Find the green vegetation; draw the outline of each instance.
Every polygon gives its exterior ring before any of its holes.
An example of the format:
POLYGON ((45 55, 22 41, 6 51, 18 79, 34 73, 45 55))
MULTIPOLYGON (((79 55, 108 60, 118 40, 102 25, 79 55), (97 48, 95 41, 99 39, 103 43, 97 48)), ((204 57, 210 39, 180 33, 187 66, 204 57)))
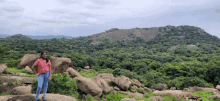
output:
POLYGON ((136 88, 136 91, 140 93, 144 93, 138 88, 136 88))
MULTIPOLYGON (((62 39, 40 40, 0 40, 0 64, 6 64, 8 67, 4 73, 9 73, 9 71, 13 74, 20 72, 25 73, 25 71, 20 69, 14 69, 22 57, 26 54, 38 54, 44 50, 48 51, 48 59, 51 56, 71 58, 71 67, 79 72, 84 77, 94 78, 99 73, 112 73, 116 77, 123 75, 132 79, 136 79, 149 88, 163 89, 157 83, 167 84, 168 88, 173 87, 180 88, 180 90, 191 86, 206 87, 214 87, 220 84, 220 76, 218 71, 220 71, 220 40, 215 36, 213 36, 203 31, 199 28, 191 26, 180 26, 176 27, 172 26, 159 27, 159 32, 166 33, 163 35, 159 34, 154 38, 148 41, 146 41, 139 37, 133 40, 127 40, 111 42, 103 38, 101 43, 96 45, 90 44, 93 41, 91 36, 72 39, 62 39), (199 49, 187 49, 187 45, 191 44, 196 45, 199 49), (91 70, 88 72, 82 72, 83 66, 90 66, 91 70), (169 50, 171 46, 176 46, 180 46, 173 50, 169 50)), ((34 76, 26 74, 29 78, 34 76)), ((110 84, 114 87, 112 81, 110 84)), ((72 94, 77 94, 76 92, 72 92, 72 94)), ((73 91, 77 91, 75 87, 73 91)), ((119 99, 122 97, 115 97, 119 99)), ((48 88, 49 90, 54 88, 48 88)))
POLYGON ((80 71, 79 73, 83 76, 89 78, 95 78, 95 77, 98 73, 98 72, 92 69, 88 69, 90 70, 87 72, 80 71))
MULTIPOLYGON (((72 79, 70 76, 70 75, 63 74, 65 75, 59 74, 52 74, 51 72, 51 81, 48 82, 48 88, 47 93, 56 93, 64 95, 72 96, 73 97, 78 98, 80 94, 79 94, 77 90, 78 90, 78 86, 76 82, 76 80, 72 79)), ((37 80, 33 80, 31 93, 36 93, 36 90, 38 86, 38 84, 37 80)), ((44 89, 43 85, 42 88, 41 93, 43 93, 43 87, 44 89)))

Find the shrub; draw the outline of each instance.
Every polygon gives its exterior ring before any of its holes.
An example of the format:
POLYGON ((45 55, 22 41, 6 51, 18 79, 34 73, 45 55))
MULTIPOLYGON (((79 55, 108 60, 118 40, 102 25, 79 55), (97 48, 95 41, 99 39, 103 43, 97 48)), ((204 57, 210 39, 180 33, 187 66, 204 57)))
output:
MULTIPOLYGON (((47 93, 56 93, 64 95, 71 96, 77 98, 78 98, 79 94, 77 91, 78 87, 76 80, 72 79, 71 78, 70 76, 65 74, 63 75, 59 73, 60 74, 51 74, 51 81, 48 81, 48 86, 47 93)), ((35 95, 38 86, 38 82, 37 80, 33 80, 32 86, 33 90, 32 88, 31 93, 34 93, 35 95)), ((44 89, 44 85, 43 83, 41 90, 41 93, 43 93, 43 90, 42 89, 44 89)))
POLYGON ((154 85, 152 85, 151 88, 153 89, 160 90, 161 92, 162 88, 162 85, 156 84, 154 85))
POLYGON ((154 93, 150 93, 149 91, 149 93, 144 95, 145 98, 153 97, 154 95, 154 93))
POLYGON ((112 87, 118 86, 114 83, 115 82, 110 81, 108 85, 112 87))
POLYGON ((172 80, 168 81, 168 87, 173 87, 180 88, 181 89, 195 86, 202 87, 209 87, 213 88, 214 87, 213 84, 208 83, 204 80, 197 77, 178 77, 172 80))
MULTIPOLYGON (((209 97, 215 94, 211 93, 213 92, 203 91, 198 91, 192 94, 194 96, 195 95, 199 95, 203 100, 204 101, 209 101, 209 97)), ((213 101, 213 100, 212 99, 212 101, 213 101)), ((215 100, 214 99, 214 101, 215 101, 215 100)))
POLYGON ((140 81, 142 81, 142 77, 137 74, 138 73, 132 72, 129 70, 117 68, 113 71, 113 75, 116 77, 117 76, 123 75, 131 79, 136 79, 140 81))
POLYGON ((16 67, 17 65, 21 60, 21 59, 16 60, 14 59, 10 59, 6 61, 6 62, 7 67, 16 67))
POLYGON ((90 96, 88 96, 86 100, 87 101, 97 101, 95 100, 90 96))
POLYGON ((136 91, 140 93, 144 93, 138 88, 136 88, 136 91))
POLYGON ((95 76, 99 73, 93 69, 89 69, 89 71, 87 72, 80 71, 79 73, 83 76, 89 78, 95 78, 95 76))
POLYGON ((106 97, 107 101, 119 101, 124 98, 123 96, 119 96, 115 94, 111 91, 106 97))
POLYGON ((103 69, 100 71, 98 72, 101 73, 113 73, 114 70, 109 68, 105 69, 103 69))

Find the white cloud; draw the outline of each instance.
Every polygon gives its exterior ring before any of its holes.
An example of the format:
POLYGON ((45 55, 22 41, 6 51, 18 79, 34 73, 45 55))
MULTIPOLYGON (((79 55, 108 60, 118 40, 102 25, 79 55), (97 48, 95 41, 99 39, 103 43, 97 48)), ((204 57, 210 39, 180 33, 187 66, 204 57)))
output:
MULTIPOLYGON (((103 25, 110 22, 125 18, 130 18, 145 17, 150 19, 167 14, 174 12, 200 10, 207 8, 210 8, 219 4, 220 4, 220 0, 211 0, 213 1, 207 0, 169 0, 0 0, 0 27, 9 29, 13 30, 18 29, 25 31, 51 31, 55 33, 62 33, 62 29, 66 27, 78 27, 99 25, 103 25)), ((217 9, 213 12, 219 12, 219 9, 217 9)), ((171 21, 173 19, 166 19, 171 21)), ((161 21, 157 23, 162 23, 161 21)), ((124 26, 129 26, 128 24, 124 26)))

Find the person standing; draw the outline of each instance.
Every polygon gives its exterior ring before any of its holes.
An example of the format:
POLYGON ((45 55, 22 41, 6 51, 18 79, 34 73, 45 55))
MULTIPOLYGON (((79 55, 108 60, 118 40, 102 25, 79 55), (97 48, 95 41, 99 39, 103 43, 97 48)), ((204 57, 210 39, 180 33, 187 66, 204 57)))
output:
POLYGON ((47 59, 47 52, 42 52, 40 56, 40 59, 37 60, 32 67, 36 75, 37 77, 38 75, 38 85, 36 93, 36 99, 33 101, 39 101, 39 94, 40 94, 43 82, 44 80, 44 88, 43 95, 42 97, 43 101, 47 101, 46 98, 45 98, 48 86, 48 80, 51 80, 51 63, 49 59, 47 59), (34 67, 35 66, 38 65, 38 72, 37 75, 34 67))

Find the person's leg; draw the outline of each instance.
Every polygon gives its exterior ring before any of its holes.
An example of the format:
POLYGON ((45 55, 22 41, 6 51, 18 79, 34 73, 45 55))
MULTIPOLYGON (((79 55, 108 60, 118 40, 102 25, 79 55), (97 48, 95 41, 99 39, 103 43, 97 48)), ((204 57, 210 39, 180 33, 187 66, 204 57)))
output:
POLYGON ((46 95, 47 90, 48 86, 48 84, 49 72, 47 72, 44 77, 45 78, 44 81, 44 86, 43 97, 47 96, 46 95))
POLYGON ((39 99, 39 95, 42 87, 44 78, 43 79, 44 75, 42 74, 38 76, 38 87, 36 93, 36 99, 39 99))

